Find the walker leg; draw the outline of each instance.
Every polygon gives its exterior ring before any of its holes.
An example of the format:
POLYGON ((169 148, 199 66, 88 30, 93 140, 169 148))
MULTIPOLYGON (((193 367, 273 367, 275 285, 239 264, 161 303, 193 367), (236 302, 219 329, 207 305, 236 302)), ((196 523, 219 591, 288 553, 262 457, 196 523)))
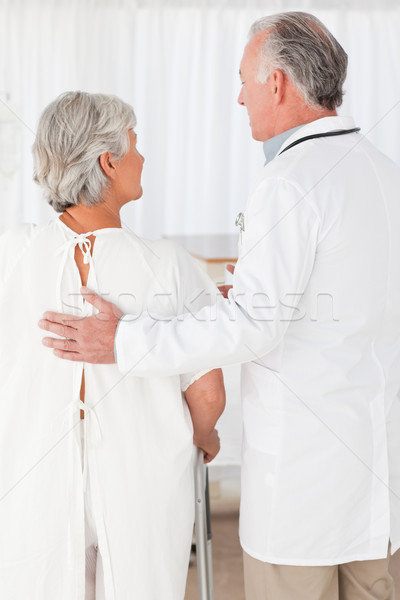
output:
POLYGON ((209 502, 208 485, 206 495, 206 483, 207 475, 203 459, 203 453, 200 449, 196 449, 195 478, 195 525, 196 547, 197 566, 198 582, 198 596, 199 600, 213 600, 212 558, 211 547, 211 531, 209 515, 209 502))
POLYGON ((208 469, 206 466, 206 479, 205 492, 206 514, 207 536, 206 556, 207 562, 207 576, 209 595, 209 600, 213 600, 213 578, 212 555, 212 541, 211 518, 210 503, 209 486, 208 469))

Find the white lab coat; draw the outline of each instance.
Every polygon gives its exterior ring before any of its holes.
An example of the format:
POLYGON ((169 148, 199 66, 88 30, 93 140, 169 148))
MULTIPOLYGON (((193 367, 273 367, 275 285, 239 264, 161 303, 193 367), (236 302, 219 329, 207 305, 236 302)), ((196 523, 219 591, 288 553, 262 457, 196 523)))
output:
MULTIPOLYGON (((144 378, 121 376, 116 365, 85 365, 86 394, 84 407, 79 399, 83 364, 58 359, 40 343, 44 333, 36 325, 45 310, 61 310, 76 314, 86 314, 79 292, 80 278, 74 259, 74 248, 78 241, 89 259, 86 236, 77 236, 56 218, 48 226, 25 225, 9 231, 0 238, 0 543, 0 599, 12 600, 83 600, 85 579, 84 502, 85 479, 89 473, 93 512, 103 562, 106 600, 183 600, 193 527, 194 501, 192 466, 192 425, 186 404, 181 393, 194 379, 194 375, 144 378), (86 449, 82 457, 80 439, 80 409, 85 408, 86 449)), ((128 312, 138 314, 144 309, 175 316, 183 310, 183 303, 205 287, 215 291, 213 284, 196 266, 187 254, 167 241, 145 242, 122 228, 97 230, 87 283, 128 312)), ((196 303, 199 309, 205 296, 196 303)))
MULTIPOLYGON (((243 549, 255 558, 272 563, 295 565, 324 565, 386 557, 389 535, 394 553, 400 546, 400 402, 396 395, 400 385, 400 169, 358 133, 336 137, 316 139, 299 144, 268 163, 259 175, 246 207, 233 288, 229 300, 220 300, 213 315, 208 309, 179 321, 155 324, 143 316, 135 323, 122 319, 117 332, 116 351, 120 369, 125 372, 150 348, 154 347, 133 371, 140 374, 165 373, 242 361, 243 420, 244 424, 240 534, 243 549)), ((351 118, 331 117, 315 121, 294 132, 284 143, 281 149, 305 135, 355 127, 351 118)))

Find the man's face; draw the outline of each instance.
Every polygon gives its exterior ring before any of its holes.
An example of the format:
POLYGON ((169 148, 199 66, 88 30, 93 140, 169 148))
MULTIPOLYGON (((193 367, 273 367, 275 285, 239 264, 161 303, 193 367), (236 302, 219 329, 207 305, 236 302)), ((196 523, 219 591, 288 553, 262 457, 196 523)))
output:
POLYGON ((254 35, 245 47, 244 52, 240 66, 240 77, 242 84, 241 90, 238 99, 239 104, 246 107, 248 114, 253 138, 258 141, 264 141, 274 136, 275 124, 275 105, 273 101, 270 78, 268 78, 267 82, 262 84, 256 81, 259 61, 258 57, 261 44, 265 38, 265 33, 254 35))

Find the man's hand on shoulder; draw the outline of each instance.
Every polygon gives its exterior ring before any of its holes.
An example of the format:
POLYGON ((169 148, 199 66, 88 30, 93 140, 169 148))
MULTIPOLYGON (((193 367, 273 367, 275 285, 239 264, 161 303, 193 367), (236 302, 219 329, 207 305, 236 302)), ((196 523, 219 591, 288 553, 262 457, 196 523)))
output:
POLYGON ((93 305, 99 311, 95 315, 83 318, 78 316, 52 312, 44 312, 43 319, 39 321, 39 327, 64 339, 45 337, 42 341, 45 346, 53 349, 56 356, 68 360, 99 364, 108 364, 115 363, 114 350, 114 339, 118 323, 123 314, 119 308, 101 297, 87 288, 83 287, 81 292, 87 302, 93 305))

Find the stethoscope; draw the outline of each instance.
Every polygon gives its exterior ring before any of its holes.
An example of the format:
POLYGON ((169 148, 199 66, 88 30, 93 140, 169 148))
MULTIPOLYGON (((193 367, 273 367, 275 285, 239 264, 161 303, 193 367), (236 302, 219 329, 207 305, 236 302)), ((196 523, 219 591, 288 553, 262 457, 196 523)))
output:
MULTIPOLYGON (((278 156, 301 143, 313 139, 338 136, 356 133, 360 131, 359 126, 354 128, 345 130, 335 130, 330 132, 326 132, 308 135, 298 139, 293 142, 286 147, 280 152, 279 152, 278 156)), ((237 216, 235 221, 235 225, 239 227, 242 233, 245 229, 244 219, 244 215, 241 211, 237 216)))
POLYGON ((328 137, 339 136, 359 132, 361 128, 356 127, 351 129, 345 130, 336 130, 329 132, 319 133, 306 136, 302 137, 290 144, 279 153, 278 156, 295 146, 306 141, 313 139, 328 137))

